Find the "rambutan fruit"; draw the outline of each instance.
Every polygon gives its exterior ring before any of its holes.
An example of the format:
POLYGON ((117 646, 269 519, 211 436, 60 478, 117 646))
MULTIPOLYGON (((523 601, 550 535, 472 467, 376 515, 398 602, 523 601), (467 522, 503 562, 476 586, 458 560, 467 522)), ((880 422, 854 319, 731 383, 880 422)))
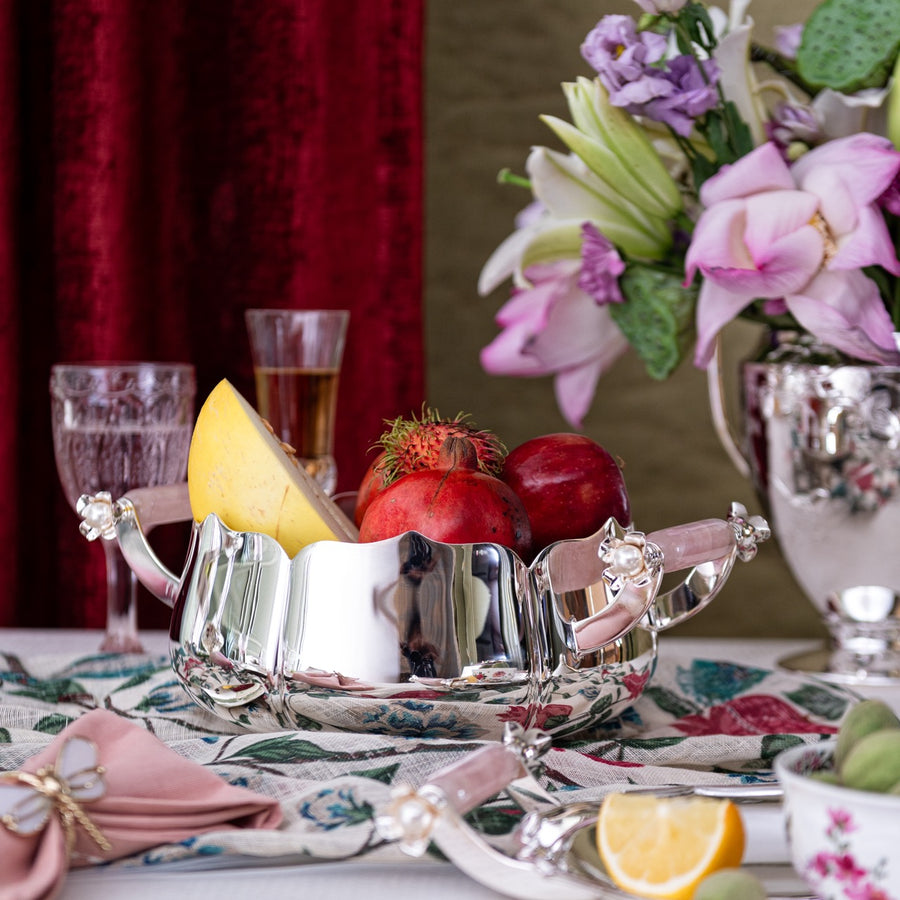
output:
POLYGON ((375 444, 381 450, 371 464, 360 486, 354 518, 359 525, 370 502, 383 490, 405 475, 437 467, 441 448, 448 437, 466 438, 473 444, 477 460, 477 470, 487 475, 496 476, 501 472, 507 450, 496 435, 487 430, 479 429, 468 420, 468 414, 458 413, 454 418, 443 418, 437 410, 423 406, 420 416, 400 417, 393 420, 385 420, 386 429, 375 444))

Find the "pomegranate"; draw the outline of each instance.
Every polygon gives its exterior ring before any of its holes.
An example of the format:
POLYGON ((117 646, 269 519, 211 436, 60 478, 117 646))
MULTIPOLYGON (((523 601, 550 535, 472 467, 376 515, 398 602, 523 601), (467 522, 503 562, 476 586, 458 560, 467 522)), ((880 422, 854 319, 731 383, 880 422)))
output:
POLYGON ((354 515, 355 523, 359 526, 369 504, 379 492, 403 476, 415 471, 436 467, 441 447, 449 436, 465 437, 475 445, 478 471, 495 476, 499 474, 506 451, 499 439, 490 431, 478 429, 467 420, 467 414, 460 413, 452 419, 442 418, 437 410, 424 407, 419 418, 414 415, 407 419, 401 417, 385 423, 388 427, 376 444, 383 448, 370 465, 360 484, 354 515))
POLYGON ((417 470, 400 478, 377 495, 368 506, 360 526, 360 542, 378 541, 410 531, 416 531, 434 540, 450 543, 494 542, 510 548, 521 554, 530 544, 530 527, 524 507, 512 489, 500 480, 477 470, 478 458, 475 445, 469 438, 450 436, 443 443, 434 468, 417 470))
POLYGON ((359 527, 371 501, 387 486, 384 481, 384 471, 385 451, 381 451, 372 461, 363 477, 358 490, 354 511, 354 520, 357 527, 359 527))
POLYGON ((502 478, 520 498, 527 512, 532 532, 532 545, 529 556, 536 555, 542 549, 559 540, 586 537, 596 533, 611 516, 624 526, 631 524, 631 508, 622 472, 617 462, 605 448, 582 434, 559 433, 540 436, 527 441, 512 450, 506 458, 502 478))

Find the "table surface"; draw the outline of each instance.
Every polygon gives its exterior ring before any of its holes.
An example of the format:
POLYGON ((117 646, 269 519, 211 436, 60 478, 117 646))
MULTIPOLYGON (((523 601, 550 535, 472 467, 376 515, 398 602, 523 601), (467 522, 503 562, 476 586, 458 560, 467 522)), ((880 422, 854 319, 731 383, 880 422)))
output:
MULTIPOLYGON (((219 898, 249 898, 263 886, 266 898, 295 897, 300 892, 322 899, 350 897, 363 890, 370 900, 392 897, 467 898, 498 898, 502 896, 473 881, 449 864, 433 861, 402 862, 364 858, 352 862, 292 865, 189 871, 187 867, 129 868, 93 868, 72 870, 60 895, 63 900, 127 897, 139 900, 177 892, 181 900, 214 894, 219 898)), ((674 666, 676 672, 688 671, 692 660, 718 660, 728 665, 770 669, 778 673, 777 661, 789 655, 815 647, 815 641, 682 638, 666 635, 660 639, 659 667, 674 666)), ((33 631, 25 629, 0 629, 0 655, 13 653, 20 659, 44 659, 60 654, 95 654, 101 637, 98 631, 33 631)), ((900 711, 900 686, 864 686, 854 685, 852 691, 861 696, 879 696, 900 711)), ((164 654, 168 647, 167 636, 162 631, 142 634, 148 654, 164 654)), ((786 677, 803 682, 805 677, 787 672, 786 677)))

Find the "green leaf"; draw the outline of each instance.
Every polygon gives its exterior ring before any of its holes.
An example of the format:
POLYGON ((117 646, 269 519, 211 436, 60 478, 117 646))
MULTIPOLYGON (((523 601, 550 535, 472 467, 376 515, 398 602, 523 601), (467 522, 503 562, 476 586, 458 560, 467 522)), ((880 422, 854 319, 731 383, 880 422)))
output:
POLYGON ((11 735, 8 729, 4 728, 0 728, 0 743, 11 743, 11 735))
POLYGON ((60 714, 51 714, 38 721, 34 727, 34 730, 44 733, 56 735, 65 729, 70 723, 72 719, 60 714))
POLYGON ((557 716, 549 716, 542 725, 542 729, 552 733, 557 729, 565 725, 568 721, 568 715, 559 715, 557 716))
POLYGON ((707 114, 705 127, 703 132, 715 156, 717 168, 723 164, 733 161, 727 125, 723 114, 717 111, 711 111, 707 114))
POLYGON ((803 743, 802 739, 794 735, 783 735, 764 735, 761 742, 761 757, 764 762, 770 761, 782 751, 784 750, 803 743))
POLYGON ((797 55, 798 70, 803 79, 815 87, 826 87, 844 93, 853 93, 862 89, 883 86, 888 80, 900 43, 900 0, 824 0, 807 19, 797 55))
POLYGON ((660 709, 678 719, 700 712, 699 707, 690 703, 678 694, 664 688, 652 685, 644 689, 644 695, 650 698, 660 709))
POLYGON ((603 713, 608 711, 612 705, 612 697, 609 693, 605 695, 602 695, 592 703, 590 711, 590 717, 593 719, 598 719, 603 713))
POLYGON ((686 738, 682 736, 667 737, 623 739, 618 740, 617 743, 620 748, 632 748, 644 750, 657 750, 675 746, 684 742, 686 738))
POLYGON ((67 678, 40 680, 29 678, 23 682, 17 678, 4 678, 0 675, 0 681, 9 681, 11 686, 10 693, 15 696, 23 696, 50 703, 74 700, 89 700, 91 695, 80 682, 67 678), (16 689, 11 689, 14 684, 16 689))
POLYGON ((729 100, 725 102, 723 107, 724 115, 731 137, 731 143, 735 160, 748 154, 754 149, 753 137, 749 127, 741 116, 737 107, 734 102, 729 100))
POLYGON ((709 160, 701 156, 694 156, 691 161, 691 166, 693 182, 698 191, 705 181, 712 177, 716 173, 717 169, 715 165, 709 160))
MULTIPOLYGON (((705 7, 699 3, 690 3, 683 7, 678 17, 680 24, 684 27, 693 43, 707 50, 713 49, 716 45, 713 24, 705 7)), ((688 46, 681 49, 681 53, 690 53, 693 49, 688 46)))
POLYGON ((475 829, 484 834, 493 835, 505 835, 511 833, 519 823, 522 814, 520 809, 515 806, 506 806, 502 807, 493 806, 479 808, 467 814, 465 818, 475 829))
POLYGON ((682 288, 680 276, 632 263, 620 279, 620 287, 627 302, 608 304, 611 316, 644 363, 649 374, 657 380, 664 380, 675 370, 689 350, 694 341, 694 311, 696 303, 697 288, 682 288))
POLYGON ((115 692, 120 692, 142 685, 154 677, 157 673, 158 669, 149 667, 136 673, 118 687, 115 692))
POLYGON ((274 737, 243 747, 227 759, 251 759, 262 762, 277 763, 331 758, 335 754, 311 742, 287 735, 274 737))
POLYGON ((763 682, 768 675, 769 670, 724 662, 705 660, 694 660, 688 669, 691 686, 691 693, 706 704, 713 705, 730 700, 763 682))
POLYGON ((396 763, 394 764, 377 768, 346 773, 349 775, 375 780, 387 785, 391 785, 400 764, 396 763))
POLYGON ((826 688, 811 684, 806 684, 797 690, 786 694, 791 701, 815 715, 828 721, 838 721, 843 715, 847 708, 849 702, 847 698, 831 691, 826 688))

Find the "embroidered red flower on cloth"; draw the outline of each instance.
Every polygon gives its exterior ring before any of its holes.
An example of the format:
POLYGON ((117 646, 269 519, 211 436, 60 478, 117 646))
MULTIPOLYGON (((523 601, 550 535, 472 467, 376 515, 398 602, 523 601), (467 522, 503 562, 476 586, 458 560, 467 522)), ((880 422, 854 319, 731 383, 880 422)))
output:
POLYGON ((565 704, 549 704, 540 706, 535 710, 534 703, 527 706, 512 706, 504 712, 497 715, 500 721, 512 721, 527 727, 542 729, 546 728, 549 720, 554 719, 565 720, 572 714, 572 706, 565 704))
POLYGON ((837 732, 837 727, 815 722, 778 697, 767 694, 748 694, 714 706, 704 713, 685 716, 674 722, 673 727, 686 734, 694 736, 719 735, 739 736, 744 735, 788 734, 833 734, 837 732))

